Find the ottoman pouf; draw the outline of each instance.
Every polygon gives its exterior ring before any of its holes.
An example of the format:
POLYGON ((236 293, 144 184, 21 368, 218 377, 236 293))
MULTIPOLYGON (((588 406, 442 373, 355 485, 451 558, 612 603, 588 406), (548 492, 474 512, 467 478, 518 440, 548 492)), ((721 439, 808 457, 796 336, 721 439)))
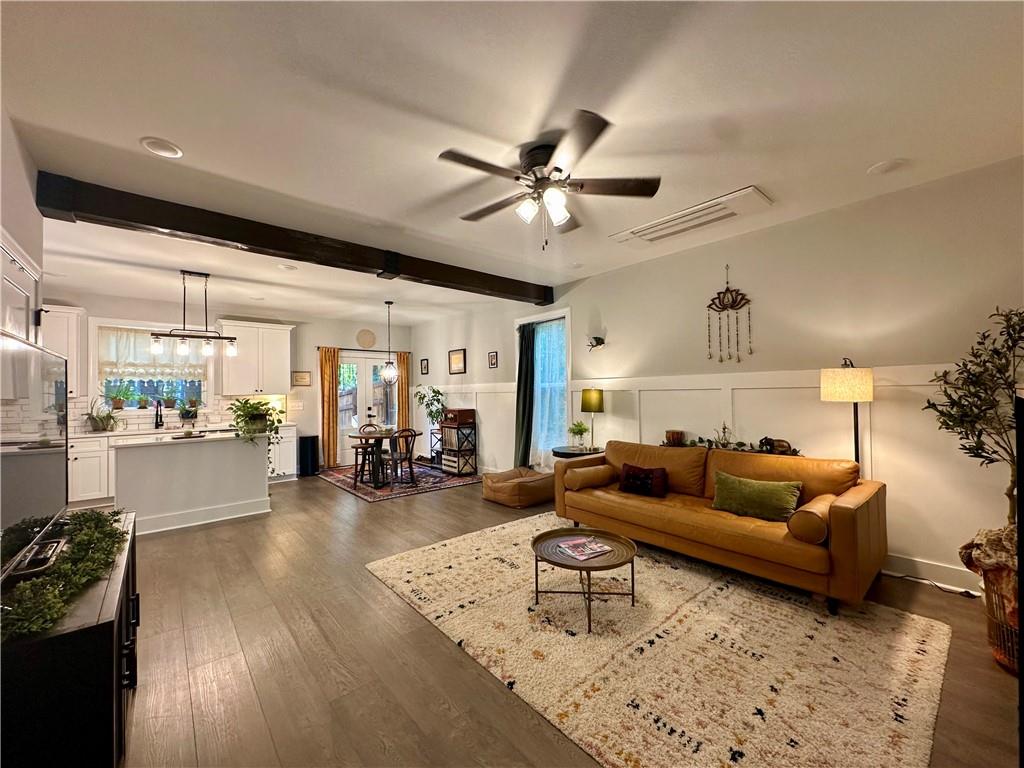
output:
POLYGON ((483 498, 509 507, 517 508, 530 507, 554 499, 554 473, 542 473, 526 467, 520 467, 506 472, 483 474, 483 498))

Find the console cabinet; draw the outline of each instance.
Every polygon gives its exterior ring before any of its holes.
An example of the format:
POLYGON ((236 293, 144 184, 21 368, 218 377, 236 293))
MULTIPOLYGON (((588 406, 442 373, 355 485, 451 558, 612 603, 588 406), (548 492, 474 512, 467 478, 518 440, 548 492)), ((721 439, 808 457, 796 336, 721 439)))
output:
POLYGON ((233 357, 226 355, 226 345, 222 345, 220 353, 220 364, 221 374, 219 378, 222 395, 229 396, 266 395, 287 395, 290 389, 290 334, 294 326, 223 320, 217 324, 221 334, 237 337, 237 355, 233 357))
POLYGON ((121 522, 129 537, 108 578, 93 584, 77 599, 61 623, 43 635, 3 643, 2 652, 3 683, 2 688, 3 738, 0 742, 0 759, 4 766, 99 766, 115 768, 123 761, 134 691, 138 682, 138 629, 141 623, 141 603, 136 584, 134 514, 124 514, 121 522))

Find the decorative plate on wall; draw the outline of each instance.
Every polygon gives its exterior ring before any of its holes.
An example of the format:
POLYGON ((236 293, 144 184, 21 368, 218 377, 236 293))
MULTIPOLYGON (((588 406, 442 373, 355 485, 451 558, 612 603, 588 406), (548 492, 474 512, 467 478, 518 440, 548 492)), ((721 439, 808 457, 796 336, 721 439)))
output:
POLYGON ((376 343, 376 335, 372 330, 363 328, 356 333, 356 341, 359 346, 364 349, 370 349, 374 347, 376 343))

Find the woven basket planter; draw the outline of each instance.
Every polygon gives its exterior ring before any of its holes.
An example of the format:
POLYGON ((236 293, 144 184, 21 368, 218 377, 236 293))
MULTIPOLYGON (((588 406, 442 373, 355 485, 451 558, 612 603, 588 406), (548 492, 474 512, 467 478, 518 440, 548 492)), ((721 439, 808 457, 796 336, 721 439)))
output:
POLYGON ((1019 619, 1017 597, 1017 570, 1009 568, 994 568, 985 570, 983 574, 989 642, 995 659, 1003 667, 1014 674, 1018 675, 1019 651, 1019 619))

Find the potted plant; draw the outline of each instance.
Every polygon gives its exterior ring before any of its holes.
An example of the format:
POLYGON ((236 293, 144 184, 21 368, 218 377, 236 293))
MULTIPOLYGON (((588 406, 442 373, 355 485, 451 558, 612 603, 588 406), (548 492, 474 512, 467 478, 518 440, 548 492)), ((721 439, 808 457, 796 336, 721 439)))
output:
POLYGON ((110 407, 104 410, 101 406, 101 401, 98 397, 91 400, 89 411, 85 416, 92 432, 97 432, 114 431, 120 422, 119 418, 110 407))
POLYGON ((999 311, 990 316, 996 329, 982 331, 968 354, 951 370, 942 371, 931 380, 939 385, 939 393, 935 400, 929 399, 924 409, 935 412, 940 429, 958 436, 960 450, 984 466, 1003 463, 1009 466, 1009 482, 1004 493, 1008 503, 1007 525, 996 530, 982 529, 974 539, 960 548, 960 558, 969 569, 982 575, 993 655, 1000 664, 1016 674, 1018 667, 1019 628, 1017 594, 1017 488, 1014 398, 1024 354, 1024 309, 999 311))
POLYGON ((198 407, 192 407, 183 403, 182 402, 178 409, 179 413, 179 417, 181 421, 196 421, 198 417, 198 407))
POLYGON ((172 409, 176 408, 178 401, 176 397, 172 396, 168 396, 164 397, 160 397, 164 408, 168 409, 172 409))
POLYGON ((139 394, 137 400, 137 407, 140 409, 148 409, 149 405, 150 399, 148 395, 139 394))
POLYGON ((575 445, 582 447, 584 444, 584 439, 587 433, 590 431, 588 426, 582 421, 574 421, 567 431, 573 436, 575 445))
POLYGON ((232 425, 236 430, 238 437, 249 442, 254 442, 257 436, 268 435, 267 451, 269 472, 274 473, 271 446, 276 443, 280 442, 279 427, 283 422, 284 413, 267 402, 240 398, 231 403, 228 408, 232 415, 232 425))
POLYGON ((107 395, 113 410, 123 410, 126 401, 133 399, 137 396, 133 387, 126 380, 121 380, 107 395))
MULTIPOLYGON (((424 408, 429 424, 433 425, 439 423, 443 416, 446 406, 445 393, 436 387, 419 385, 414 393, 414 397, 418 405, 424 408)), ((434 449, 435 441, 431 438, 431 462, 440 465, 442 452, 439 447, 434 449)), ((438 447, 441 440, 436 438, 438 447)))

